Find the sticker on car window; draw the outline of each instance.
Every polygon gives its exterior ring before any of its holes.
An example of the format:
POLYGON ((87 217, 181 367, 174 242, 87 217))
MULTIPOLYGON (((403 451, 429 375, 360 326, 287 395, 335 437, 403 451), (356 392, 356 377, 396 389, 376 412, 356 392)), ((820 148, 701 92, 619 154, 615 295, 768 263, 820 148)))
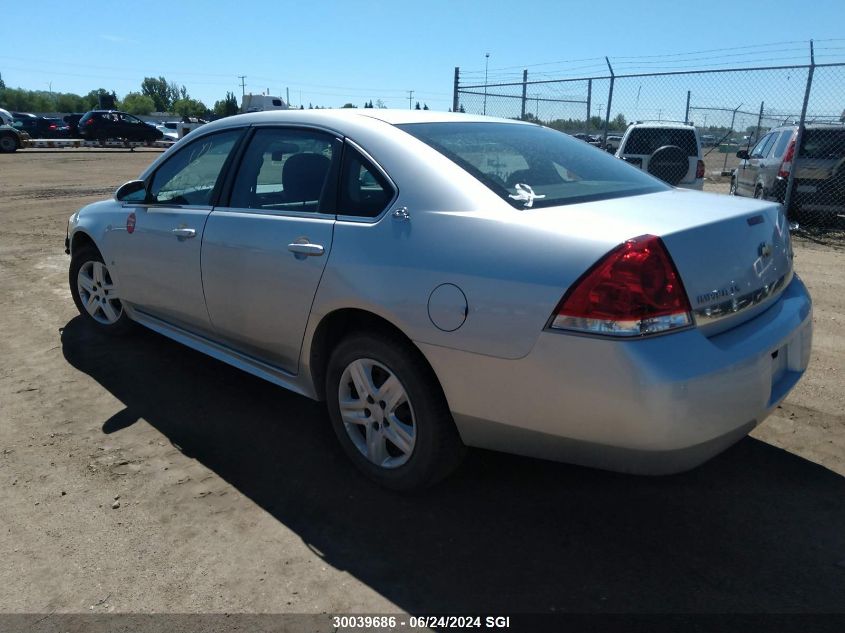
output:
POLYGON ((531 186, 523 183, 518 183, 514 186, 517 192, 516 194, 510 194, 509 197, 517 201, 524 201, 524 208, 531 208, 535 199, 542 199, 546 197, 545 194, 535 194, 531 186))

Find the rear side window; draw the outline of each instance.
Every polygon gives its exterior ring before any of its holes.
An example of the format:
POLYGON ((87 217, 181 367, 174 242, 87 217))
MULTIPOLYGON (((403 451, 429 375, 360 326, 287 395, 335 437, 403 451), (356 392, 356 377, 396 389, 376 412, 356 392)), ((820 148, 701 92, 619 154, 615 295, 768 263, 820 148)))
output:
POLYGON ((330 178, 332 164, 340 143, 334 136, 314 130, 283 129, 265 128, 256 131, 244 155, 232 190, 230 206, 234 208, 255 209, 270 211, 316 212, 326 210, 333 195, 330 178))
POLYGON ((457 122, 407 124, 396 126, 437 150, 475 177, 512 206, 519 209, 545 207, 664 191, 669 188, 656 179, 600 150, 566 134, 540 126, 514 123, 457 122))
POLYGON ((840 159, 845 157, 845 129, 832 129, 819 128, 815 129, 805 129, 802 139, 802 148, 799 156, 803 158, 822 159, 840 159))
POLYGON ((243 130, 232 130, 203 137, 180 149, 156 171, 151 183, 150 194, 152 201, 159 204, 207 206, 211 204, 212 194, 225 163, 243 130))
POLYGON ((623 150, 623 154, 650 155, 662 147, 669 145, 680 147, 689 156, 694 157, 698 155, 698 149, 694 130, 682 129, 653 127, 655 128, 635 128, 631 130, 623 150))
POLYGON ((365 158, 348 144, 345 149, 341 177, 341 188, 338 209, 338 214, 362 217, 376 217, 385 209, 395 195, 395 191, 387 179, 365 158))
POLYGON ((787 146, 792 136, 793 132, 790 130, 781 133, 779 138, 775 145, 773 150, 772 157, 777 158, 781 158, 784 154, 787 146))

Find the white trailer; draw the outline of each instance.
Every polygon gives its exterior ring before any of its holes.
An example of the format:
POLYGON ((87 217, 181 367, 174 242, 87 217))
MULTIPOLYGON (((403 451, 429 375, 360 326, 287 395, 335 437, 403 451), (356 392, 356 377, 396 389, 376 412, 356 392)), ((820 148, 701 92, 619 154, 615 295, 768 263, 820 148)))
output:
POLYGON ((289 109, 288 104, 280 97, 261 94, 259 95, 247 94, 243 96, 241 108, 242 113, 263 111, 268 110, 285 110, 289 109))

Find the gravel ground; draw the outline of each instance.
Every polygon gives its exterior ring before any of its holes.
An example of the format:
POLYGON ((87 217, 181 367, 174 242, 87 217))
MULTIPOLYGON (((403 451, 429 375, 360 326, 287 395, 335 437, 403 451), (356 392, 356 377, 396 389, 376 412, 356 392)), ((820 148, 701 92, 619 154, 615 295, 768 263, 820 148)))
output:
POLYGON ((67 216, 82 205, 111 194, 117 185, 136 176, 157 154, 151 151, 27 150, 0 157, 0 456, 0 611, 5 612, 498 612, 618 612, 845 611, 845 337, 845 243, 797 240, 795 265, 815 297, 815 346, 808 374, 775 414, 731 450, 688 474, 659 478, 639 478, 473 450, 463 468, 446 483, 415 497, 379 491, 357 475, 337 448, 322 407, 145 331, 119 341, 104 340, 78 319, 67 288, 67 257, 62 251, 67 216))

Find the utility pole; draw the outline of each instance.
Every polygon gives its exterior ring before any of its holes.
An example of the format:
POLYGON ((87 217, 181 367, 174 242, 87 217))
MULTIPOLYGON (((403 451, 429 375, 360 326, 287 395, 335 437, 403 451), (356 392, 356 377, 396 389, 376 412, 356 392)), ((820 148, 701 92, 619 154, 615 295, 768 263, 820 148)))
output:
POLYGON ((483 114, 486 115, 487 92, 488 88, 487 83, 488 85, 488 74, 489 60, 490 54, 488 51, 485 55, 485 82, 483 108, 483 114))
POLYGON ((408 90, 409 96, 409 110, 412 109, 412 104, 414 90, 408 90))
POLYGON ((241 81, 242 87, 242 99, 245 95, 245 82, 246 76, 238 76, 241 81))

